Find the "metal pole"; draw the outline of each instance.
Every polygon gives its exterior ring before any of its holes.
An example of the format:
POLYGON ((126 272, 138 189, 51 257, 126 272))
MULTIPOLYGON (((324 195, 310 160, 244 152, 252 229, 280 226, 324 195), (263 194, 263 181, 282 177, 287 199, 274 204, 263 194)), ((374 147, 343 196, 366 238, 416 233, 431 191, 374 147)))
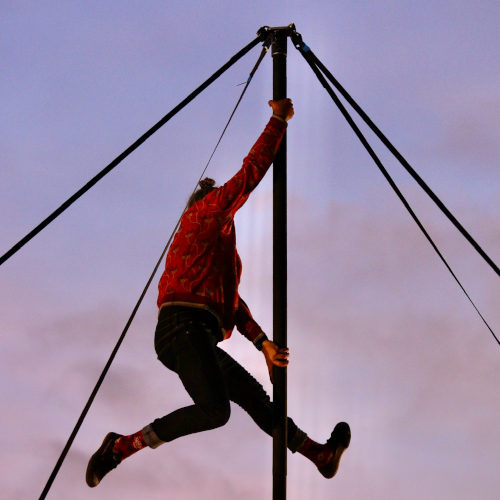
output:
MULTIPOLYGON (((279 347, 287 347, 287 218, 286 195, 286 134, 275 157, 273 172, 273 340, 279 347)), ((273 421, 273 500, 286 500, 287 440, 287 373, 286 368, 273 367, 273 400, 274 404, 273 421)), ((286 62, 288 29, 275 29, 272 48, 273 66, 273 99, 278 100, 287 97, 286 82, 286 62)))

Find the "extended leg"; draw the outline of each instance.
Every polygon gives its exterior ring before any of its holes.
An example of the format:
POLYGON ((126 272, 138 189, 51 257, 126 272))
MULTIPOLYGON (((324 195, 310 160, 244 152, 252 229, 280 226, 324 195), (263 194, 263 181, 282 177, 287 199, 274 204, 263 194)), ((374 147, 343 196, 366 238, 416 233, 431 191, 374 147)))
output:
MULTIPOLYGON (((244 409, 261 429, 269 435, 272 435, 272 422, 273 406, 268 395, 261 384, 244 368, 228 354, 218 347, 216 349, 217 355, 227 389, 230 400, 236 403, 244 409)), ((307 436, 303 431, 299 429, 291 418, 288 418, 288 448, 293 452, 297 451, 306 440, 307 436)))
MULTIPOLYGON (((269 397, 260 383, 253 377, 238 363, 228 354, 220 348, 216 348, 217 354, 230 399, 242 407, 252 418, 260 428, 270 435, 272 434, 272 415, 273 407, 269 397)), ((344 421, 336 425, 330 437, 325 444, 320 444, 310 439, 288 416, 288 448, 293 452, 297 451, 313 462, 324 477, 331 478, 336 474, 342 454, 349 445, 350 441, 350 428, 344 421)))

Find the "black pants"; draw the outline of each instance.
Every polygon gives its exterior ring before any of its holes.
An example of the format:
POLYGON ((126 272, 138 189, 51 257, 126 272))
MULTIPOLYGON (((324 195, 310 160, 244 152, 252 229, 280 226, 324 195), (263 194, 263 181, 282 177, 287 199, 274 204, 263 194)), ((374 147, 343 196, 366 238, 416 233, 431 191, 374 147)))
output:
MULTIPOLYGON (((167 306, 161 310, 155 335, 155 348, 159 359, 164 365, 178 374, 185 388, 193 400, 194 404, 177 410, 161 418, 156 419, 150 426, 161 441, 168 442, 182 436, 215 428, 224 425, 230 417, 230 401, 235 402, 244 409, 264 432, 271 435, 272 427, 273 404, 261 384, 255 379, 236 361, 228 354, 217 346, 220 336, 220 330, 216 319, 210 312, 200 309, 177 306, 167 306)), ((295 424, 292 419, 288 418, 288 448, 294 452, 300 447, 307 437, 295 424)))

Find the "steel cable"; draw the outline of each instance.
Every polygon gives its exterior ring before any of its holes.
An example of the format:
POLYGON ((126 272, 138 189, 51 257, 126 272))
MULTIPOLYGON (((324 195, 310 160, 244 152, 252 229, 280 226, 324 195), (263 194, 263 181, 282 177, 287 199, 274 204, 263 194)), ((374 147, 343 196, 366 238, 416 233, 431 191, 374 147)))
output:
MULTIPOLYGON (((87 401, 67 442, 61 453, 51 474, 38 500, 44 500, 50 489, 85 418, 101 386, 135 316, 160 265, 179 226, 182 216, 185 211, 186 207, 182 212, 147 282, 108 360, 105 365, 97 382, 87 401)), ((193 193, 196 189, 199 181, 203 176, 233 117, 257 69, 265 55, 268 49, 268 41, 266 38, 262 51, 256 64, 252 70, 244 88, 221 134, 199 179, 194 188, 193 193)))
POLYGON ((34 228, 20 240, 9 250, 5 254, 0 257, 0 266, 18 251, 49 224, 60 215, 100 180, 106 175, 157 131, 228 69, 261 41, 265 41, 267 31, 264 27, 260 29, 256 38, 242 49, 182 101, 147 131, 103 169, 34 228))
POLYGON ((318 67, 368 126, 408 172, 445 215, 495 272, 500 277, 500 268, 487 254, 425 182, 402 155, 376 125, 331 73, 304 42, 299 34, 295 33, 292 38, 296 47, 302 55, 306 52, 311 63, 318 67))
POLYGON ((299 51, 311 68, 324 88, 328 93, 352 129, 390 185, 437 254, 453 277, 488 329, 497 343, 500 345, 500 341, 469 295, 452 269, 426 230, 384 166, 348 112, 315 63, 315 59, 311 55, 309 50, 306 45, 297 47, 299 51))

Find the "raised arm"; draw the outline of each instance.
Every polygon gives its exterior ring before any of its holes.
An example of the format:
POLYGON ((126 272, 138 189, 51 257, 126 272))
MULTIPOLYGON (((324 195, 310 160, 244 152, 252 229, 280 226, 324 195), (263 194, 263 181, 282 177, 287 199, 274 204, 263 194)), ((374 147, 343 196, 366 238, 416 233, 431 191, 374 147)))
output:
POLYGON ((262 179, 272 163, 286 130, 287 122, 294 114, 293 105, 290 99, 284 99, 277 101, 268 101, 273 110, 273 114, 264 130, 244 160, 241 168, 228 182, 207 195, 206 199, 207 203, 215 203, 218 209, 225 212, 229 216, 233 216, 238 209, 243 205, 252 191, 262 179))

